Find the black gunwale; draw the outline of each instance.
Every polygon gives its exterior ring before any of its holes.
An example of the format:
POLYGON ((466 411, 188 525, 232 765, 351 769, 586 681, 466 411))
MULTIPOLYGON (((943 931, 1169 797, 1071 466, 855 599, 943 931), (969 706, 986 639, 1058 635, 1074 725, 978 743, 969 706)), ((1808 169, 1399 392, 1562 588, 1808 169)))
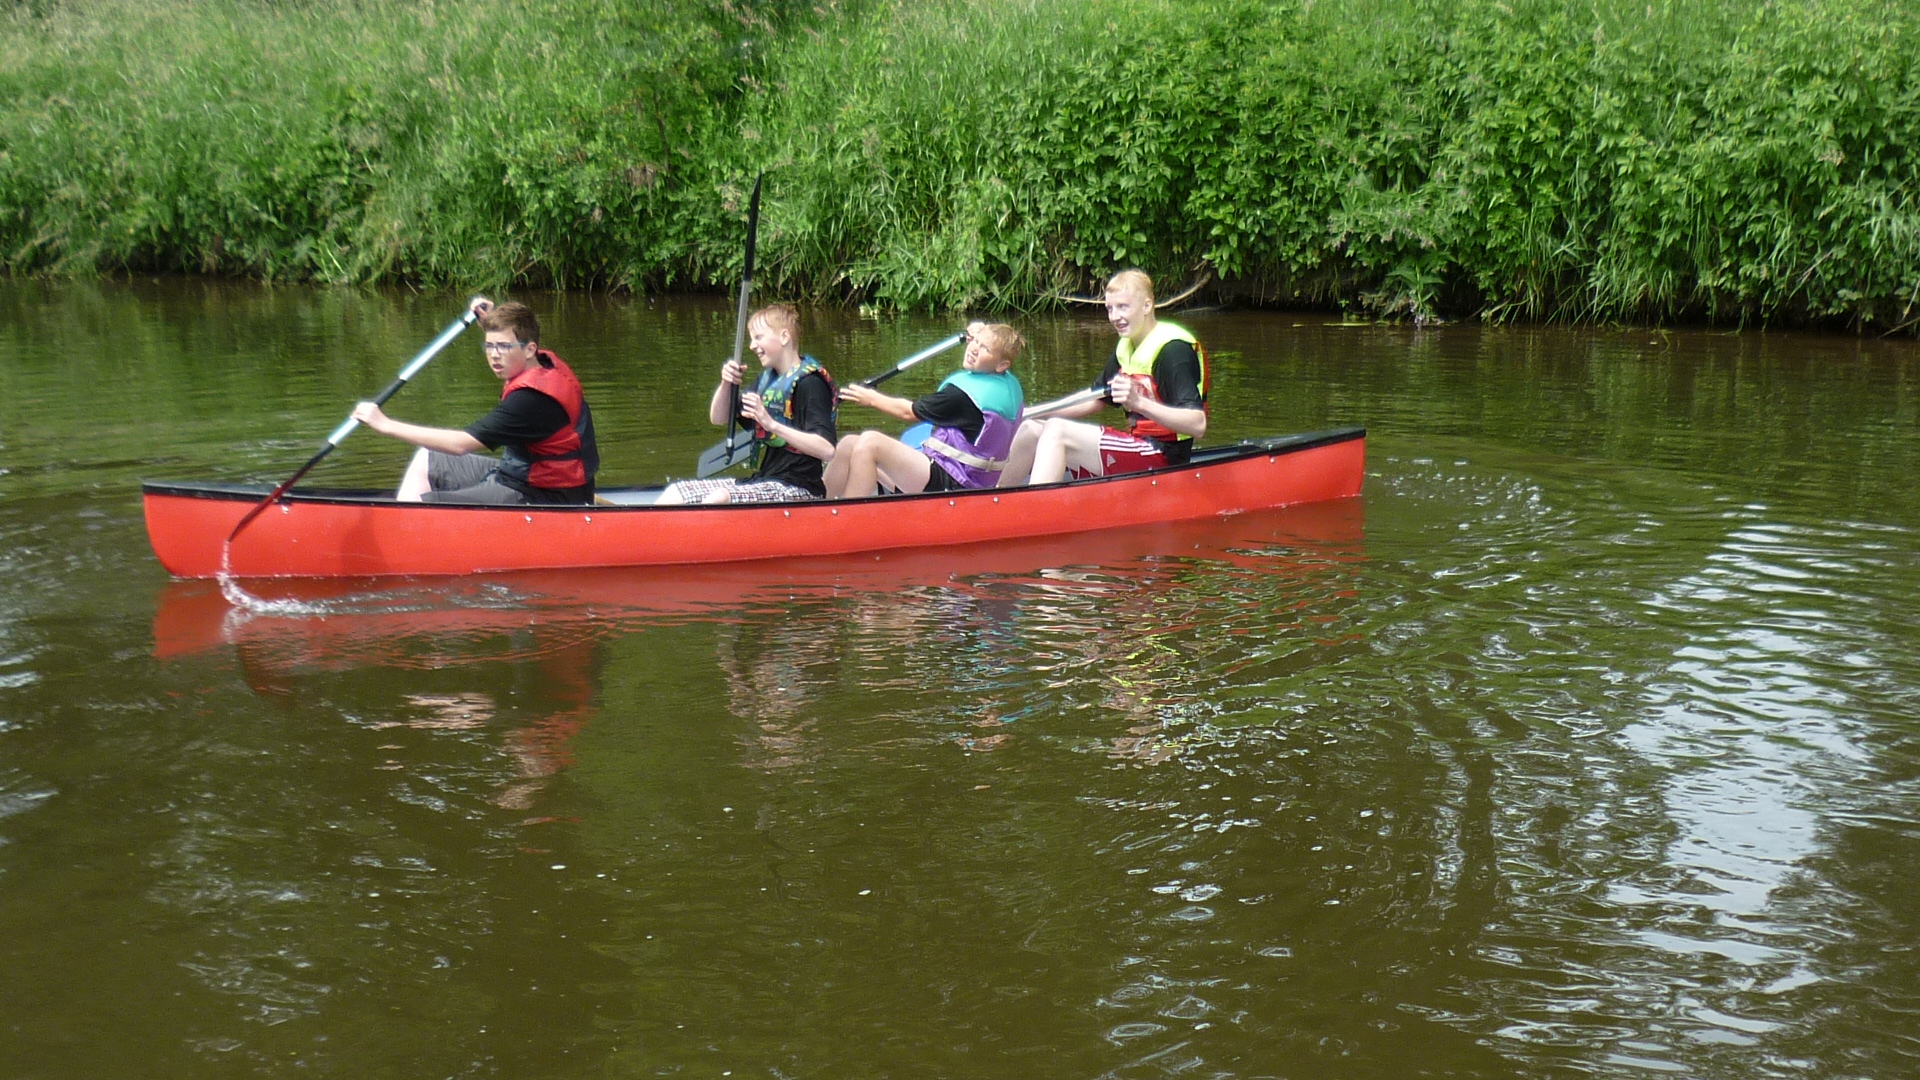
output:
MULTIPOLYGON (((989 496, 1018 497, 1079 486, 1124 482, 1187 470, 1228 464, 1262 455, 1289 454, 1365 438, 1366 428, 1355 425, 1304 433, 1247 440, 1222 446, 1196 448, 1189 463, 1168 469, 1066 480, 1052 484, 1008 488, 879 495, 858 499, 834 500, 835 505, 853 505, 870 502, 905 503, 931 498, 960 499, 989 496)), ((284 502, 480 512, 547 513, 604 513, 766 510, 771 503, 672 506, 601 504, 495 506, 491 505, 398 503, 389 489, 308 488, 289 491, 280 499, 284 502)), ((238 484, 180 481, 142 481, 142 494, 238 501, 260 500, 272 491, 273 484, 238 484)), ((605 488, 603 492, 657 490, 665 485, 640 485, 605 488)))

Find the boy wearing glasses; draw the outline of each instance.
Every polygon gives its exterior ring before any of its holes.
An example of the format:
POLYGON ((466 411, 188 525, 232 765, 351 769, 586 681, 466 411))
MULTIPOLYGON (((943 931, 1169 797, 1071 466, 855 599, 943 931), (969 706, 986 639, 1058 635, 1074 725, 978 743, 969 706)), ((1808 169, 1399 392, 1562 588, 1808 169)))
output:
POLYGON ((352 415, 370 429, 420 447, 407 468, 396 495, 398 501, 500 505, 591 504, 594 499, 594 477, 599 461, 590 411, 576 375, 560 357, 540 347, 538 319, 526 305, 510 302, 496 306, 482 297, 472 307, 486 336, 482 347, 489 366, 504 383, 499 405, 464 429, 433 428, 390 419, 374 402, 360 402, 352 415), (499 459, 476 453, 483 449, 500 449, 499 459))

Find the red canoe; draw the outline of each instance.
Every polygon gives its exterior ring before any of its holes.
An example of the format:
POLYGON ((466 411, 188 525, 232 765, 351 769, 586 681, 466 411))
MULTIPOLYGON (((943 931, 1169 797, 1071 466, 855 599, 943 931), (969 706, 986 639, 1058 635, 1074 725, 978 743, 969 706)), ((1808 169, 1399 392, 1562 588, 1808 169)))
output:
MULTIPOLYGON (((588 507, 486 507, 397 503, 388 492, 307 490, 292 492, 248 527, 232 545, 230 572, 239 577, 355 577, 709 563, 841 554, 1015 539, 1227 515, 1358 495, 1363 480, 1365 431, 1356 427, 1196 450, 1192 462, 1182 468, 1013 489, 781 504, 673 507, 646 505, 658 489, 603 489, 608 504, 588 507)), ((242 517, 272 490, 265 486, 149 482, 142 485, 149 539, 162 565, 177 578, 210 578, 221 572, 222 543, 242 517)))

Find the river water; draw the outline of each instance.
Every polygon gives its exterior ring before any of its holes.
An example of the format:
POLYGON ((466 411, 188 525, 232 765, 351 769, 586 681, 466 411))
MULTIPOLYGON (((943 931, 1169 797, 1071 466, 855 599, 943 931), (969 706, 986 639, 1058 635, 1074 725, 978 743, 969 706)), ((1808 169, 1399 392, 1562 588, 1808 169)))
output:
MULTIPOLYGON (((0 1076, 903 1077, 1920 1076, 1920 349, 1912 342, 1750 333, 1344 325, 1316 315, 1198 312, 1183 318, 1215 351, 1213 441, 1364 422, 1371 436, 1361 499, 1218 522, 955 552, 680 572, 593 573, 279 588, 318 601, 325 616, 242 616, 203 583, 170 583, 146 548, 140 479, 278 480, 458 311, 458 298, 175 281, 61 285, 0 281, 0 765, 0 1076)), ((733 328, 730 302, 534 295, 548 342, 585 375, 611 484, 684 476, 714 436, 703 405, 733 328)), ((869 374, 955 329, 951 319, 877 320, 810 310, 803 338, 843 379, 869 374)), ((1029 394, 1049 397, 1083 383, 1112 339, 1097 313, 1027 319, 1029 394)), ((461 425, 498 393, 472 339, 463 338, 390 406, 402 419, 461 425)), ((363 431, 312 475, 319 484, 389 484, 407 451, 363 431)), ((944 359, 892 386, 925 393, 944 359)))

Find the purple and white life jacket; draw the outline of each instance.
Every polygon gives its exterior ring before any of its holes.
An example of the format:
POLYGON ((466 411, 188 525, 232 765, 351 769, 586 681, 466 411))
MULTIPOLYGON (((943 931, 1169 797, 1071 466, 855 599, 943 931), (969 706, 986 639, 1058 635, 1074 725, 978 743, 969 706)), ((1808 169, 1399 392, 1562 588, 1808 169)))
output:
POLYGON ((991 374, 962 370, 947 378, 939 387, 958 386, 981 411, 983 422, 978 438, 970 441, 958 428, 936 427, 919 448, 965 489, 995 487, 1007 458, 1024 406, 1024 392, 1017 378, 1010 372, 991 374))

